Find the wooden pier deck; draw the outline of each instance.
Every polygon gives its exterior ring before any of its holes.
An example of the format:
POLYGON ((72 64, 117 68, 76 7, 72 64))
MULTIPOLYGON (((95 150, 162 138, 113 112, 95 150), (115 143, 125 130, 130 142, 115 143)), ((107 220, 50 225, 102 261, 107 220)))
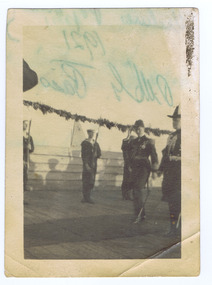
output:
POLYGON ((161 190, 158 188, 153 188, 146 204, 146 220, 139 224, 132 224, 133 214, 133 201, 123 201, 119 190, 103 191, 97 190, 93 192, 94 205, 81 203, 81 192, 76 190, 74 191, 64 191, 60 190, 50 191, 29 191, 25 192, 24 211, 24 255, 26 259, 135 259, 158 258, 181 258, 181 248, 180 239, 163 237, 165 233, 169 228, 169 216, 167 203, 161 201, 161 190))

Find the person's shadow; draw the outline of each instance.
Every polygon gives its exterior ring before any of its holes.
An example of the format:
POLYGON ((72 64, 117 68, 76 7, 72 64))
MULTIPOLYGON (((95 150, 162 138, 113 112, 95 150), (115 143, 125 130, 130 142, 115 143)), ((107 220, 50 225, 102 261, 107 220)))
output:
POLYGON ((46 190, 58 190, 56 189, 60 188, 60 184, 61 184, 63 180, 62 179, 62 171, 56 169, 57 166, 59 162, 57 159, 49 159, 48 162, 50 171, 47 173, 46 178, 46 190))
POLYGON ((44 180, 42 175, 39 175, 36 171, 36 167, 37 169, 36 163, 31 160, 30 159, 29 167, 28 180, 27 184, 27 188, 29 191, 38 190, 43 190, 44 184, 44 180))

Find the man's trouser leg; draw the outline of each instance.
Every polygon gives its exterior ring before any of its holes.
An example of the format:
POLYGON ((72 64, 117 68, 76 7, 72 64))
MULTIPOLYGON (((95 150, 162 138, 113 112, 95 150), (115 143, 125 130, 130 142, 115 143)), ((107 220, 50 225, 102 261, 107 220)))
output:
POLYGON ((176 232, 180 233, 181 231, 181 216, 180 218, 181 210, 181 195, 180 191, 177 192, 172 194, 169 198, 169 206, 170 218, 171 230, 172 232, 176 232))
POLYGON ((27 163, 24 162, 24 166, 23 169, 24 167, 23 172, 23 186, 25 192, 27 189, 28 174, 28 168, 27 163))
POLYGON ((122 195, 123 199, 128 199, 128 190, 130 190, 129 188, 129 184, 130 174, 128 169, 128 165, 125 165, 124 168, 123 177, 122 186, 121 184, 122 195))
POLYGON ((135 179, 134 182, 133 190, 134 202, 134 208, 135 214, 137 217, 139 213, 142 208, 143 208, 141 218, 145 216, 145 212, 144 205, 145 186, 147 182, 149 176, 149 172, 147 168, 143 167, 139 167, 141 168, 134 169, 135 173, 133 177, 135 179))
POLYGON ((86 202, 90 201, 91 190, 92 190, 94 186, 94 182, 95 178, 94 177, 94 173, 92 172, 83 172, 83 197, 86 202))
POLYGON ((83 195, 84 201, 87 201, 88 200, 89 184, 89 172, 83 172, 82 176, 83 186, 83 195))

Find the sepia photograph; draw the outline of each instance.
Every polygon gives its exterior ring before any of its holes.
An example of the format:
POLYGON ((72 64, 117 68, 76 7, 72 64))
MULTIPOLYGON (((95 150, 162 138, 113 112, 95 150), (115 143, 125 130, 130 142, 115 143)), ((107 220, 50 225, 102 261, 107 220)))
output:
MULTIPOLYGON (((126 276, 154 275, 167 276, 180 275, 183 270, 189 275, 197 275, 199 271, 199 154, 198 128, 199 124, 198 10, 194 8, 149 8, 97 9, 12 9, 8 10, 7 55, 7 95, 8 127, 15 118, 16 122, 14 137, 8 129, 7 137, 7 167, 11 167, 11 159, 20 160, 18 164, 12 166, 14 179, 7 180, 6 191, 8 191, 6 226, 8 225, 9 207, 13 204, 12 183, 16 184, 17 206, 22 213, 18 219, 20 239, 17 243, 17 251, 23 263, 33 269, 36 262, 49 261, 68 262, 87 261, 101 264, 105 261, 110 264, 140 261, 142 265, 148 260, 159 269, 152 273, 148 266, 144 272, 126 270, 126 276), (175 264, 176 261, 182 265, 165 274, 164 264, 175 264), (12 93, 16 88, 19 94, 15 103, 12 93), (19 76, 14 81, 13 65, 19 76), (191 261, 193 267, 183 265, 191 261)), ((76 272, 74 276, 113 276, 118 273, 115 268, 111 273, 94 272, 76 272)), ((53 276, 48 268, 45 273, 16 271, 19 276, 53 276)), ((6 246, 8 251, 13 238, 10 226, 6 230, 8 236, 6 246)), ((56 276, 68 276, 57 271, 56 276)))

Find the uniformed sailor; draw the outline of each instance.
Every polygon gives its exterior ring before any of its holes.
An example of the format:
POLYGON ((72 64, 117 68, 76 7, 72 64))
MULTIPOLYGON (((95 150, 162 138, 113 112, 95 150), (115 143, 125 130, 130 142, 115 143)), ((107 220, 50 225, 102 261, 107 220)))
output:
POLYGON ((145 128, 142 120, 137 120, 134 125, 134 129, 138 137, 130 142, 130 159, 129 163, 130 165, 129 170, 130 170, 133 183, 133 195, 134 207, 135 215, 138 216, 141 209, 143 207, 142 214, 139 218, 140 221, 145 218, 144 199, 144 190, 148 180, 151 171, 154 173, 152 178, 155 178, 158 165, 158 158, 155 147, 155 142, 151 139, 146 137, 144 133, 145 128), (151 161, 150 163, 149 157, 151 157, 151 161))
POLYGON ((101 154, 101 150, 99 145, 94 137, 95 131, 91 129, 89 129, 88 131, 87 129, 88 137, 88 138, 81 143, 81 155, 83 163, 83 169, 82 178, 83 188, 82 190, 83 194, 83 198, 81 202, 85 203, 89 203, 93 204, 94 203, 90 196, 91 196, 91 190, 92 190, 94 186, 97 167, 97 159, 100 158, 101 154))
POLYGON ((29 121, 25 120, 23 122, 23 177, 24 191, 28 190, 27 189, 28 174, 29 166, 29 156, 34 150, 34 145, 33 141, 32 136, 29 135, 28 130, 28 122, 29 121))
POLYGON ((159 175, 163 174, 162 191, 163 197, 162 195, 162 200, 168 202, 169 207, 170 219, 170 231, 166 234, 169 236, 175 235, 180 236, 181 232, 181 117, 180 106, 177 106, 172 116, 168 114, 168 117, 172 118, 173 122, 173 127, 176 131, 171 134, 168 138, 167 144, 164 150, 162 151, 163 155, 159 169, 159 175))

